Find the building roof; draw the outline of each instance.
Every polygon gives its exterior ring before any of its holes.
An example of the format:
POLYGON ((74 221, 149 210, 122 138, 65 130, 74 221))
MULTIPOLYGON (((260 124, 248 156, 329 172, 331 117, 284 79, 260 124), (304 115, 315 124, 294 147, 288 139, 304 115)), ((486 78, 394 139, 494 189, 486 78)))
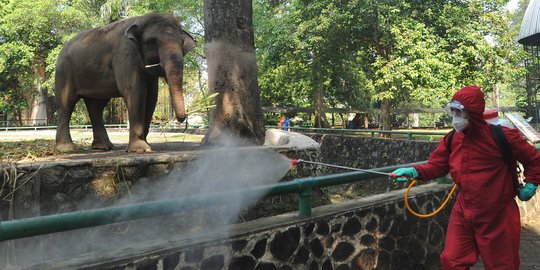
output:
POLYGON ((518 43, 528 46, 540 46, 540 0, 531 0, 528 5, 523 18, 521 27, 520 29, 518 43))

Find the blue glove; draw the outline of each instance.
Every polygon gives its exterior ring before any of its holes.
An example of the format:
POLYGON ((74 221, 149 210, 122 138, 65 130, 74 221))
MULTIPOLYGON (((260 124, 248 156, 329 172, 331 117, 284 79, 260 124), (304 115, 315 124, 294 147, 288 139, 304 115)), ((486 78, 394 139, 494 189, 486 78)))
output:
POLYGON ((404 168, 400 168, 392 172, 397 176, 395 179, 396 181, 401 182, 407 182, 408 180, 408 178, 416 178, 420 175, 419 174, 415 168, 411 167, 408 167, 404 168), (404 177, 399 177, 401 176, 406 176, 404 177))
POLYGON ((527 183, 522 187, 518 188, 518 198, 522 201, 527 201, 531 199, 534 196, 538 185, 533 183, 527 183))

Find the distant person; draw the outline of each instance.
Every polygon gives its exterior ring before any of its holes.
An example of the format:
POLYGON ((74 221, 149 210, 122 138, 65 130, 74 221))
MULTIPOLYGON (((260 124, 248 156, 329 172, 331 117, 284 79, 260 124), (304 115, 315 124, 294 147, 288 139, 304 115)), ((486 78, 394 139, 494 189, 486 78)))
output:
POLYGON ((347 129, 355 129, 359 128, 360 124, 361 115, 358 113, 356 113, 353 119, 347 123, 347 129))
POLYGON ((286 117, 283 123, 283 130, 288 131, 289 131, 290 122, 290 118, 288 117, 286 117))
POLYGON ((283 124, 285 120, 285 119, 284 117, 280 117, 280 118, 277 124, 279 129, 282 129, 283 128, 283 124))
MULTIPOLYGON (((450 173, 454 181, 461 190, 456 199, 448 224, 445 245, 441 258, 442 270, 451 270, 468 269, 477 262, 479 254, 481 256, 486 269, 518 270, 520 262, 519 253, 521 228, 519 209, 515 200, 516 194, 521 201, 528 201, 534 196, 540 180, 540 153, 522 137, 518 129, 502 128, 504 134, 511 149, 513 165, 507 165, 492 133, 492 127, 482 118, 485 106, 484 94, 478 86, 465 86, 454 94, 448 108, 455 131, 451 141, 447 143, 448 133, 430 157, 427 164, 406 168, 401 168, 394 171, 397 176, 404 176, 425 180, 436 179, 450 173), (512 174, 516 174, 515 159, 524 165, 525 186, 515 187, 512 174)), ((400 177, 397 181, 407 181, 405 177, 400 177)))

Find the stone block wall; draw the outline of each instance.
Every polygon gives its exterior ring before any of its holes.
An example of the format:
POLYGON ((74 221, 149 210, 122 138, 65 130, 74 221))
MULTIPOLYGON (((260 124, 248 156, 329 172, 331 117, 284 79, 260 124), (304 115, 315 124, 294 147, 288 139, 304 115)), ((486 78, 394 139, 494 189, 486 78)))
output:
MULTIPOLYGON (((450 209, 449 207, 435 217, 428 219, 420 219, 409 214, 405 209, 403 199, 403 191, 394 191, 388 193, 355 200, 340 204, 323 206, 314 209, 312 218, 301 218, 295 213, 285 214, 234 225, 230 228, 228 238, 221 235, 213 235, 212 230, 200 235, 191 235, 187 238, 173 235, 166 242, 149 247, 110 254, 91 254, 81 258, 76 258, 32 266, 27 269, 119 269, 200 270, 287 270, 322 269, 326 270, 369 269, 439 269, 439 254, 443 246, 445 229, 450 209)), ((418 207, 423 211, 431 211, 443 201, 450 187, 436 183, 417 188, 410 201, 414 207, 418 207)))
MULTIPOLYGON (((0 182, 6 183, 0 195, 9 199, 0 201, 0 220, 7 220, 10 216, 15 219, 109 206, 129 194, 129 190, 143 178, 160 178, 175 170, 181 170, 190 161, 199 157, 201 153, 197 151, 172 153, 137 155, 129 154, 119 157, 55 161, 25 164, 15 164, 11 166, 0 166, 0 182), (10 193, 15 188, 16 192, 10 193)), ((290 158, 310 160, 359 168, 372 168, 422 160, 426 159, 434 143, 359 137, 328 135, 322 136, 316 134, 314 138, 321 144, 321 151, 292 149, 275 147, 274 150, 290 158)), ((302 165, 288 172, 282 181, 304 177, 324 175, 343 172, 325 167, 302 165)), ((402 185, 395 185, 390 181, 375 180, 354 186, 354 190, 360 190, 361 196, 402 188, 402 185)), ((282 202, 280 213, 294 210, 297 202, 296 197, 283 196, 274 201, 282 202)), ((319 190, 314 192, 315 206, 330 203, 319 190)), ((266 211, 269 202, 265 201, 258 204, 262 212, 266 211)), ((255 211, 244 215, 250 219, 260 217, 255 211)), ((343 188, 338 188, 335 192, 341 192, 343 188)))
MULTIPOLYGON (((15 219, 112 206, 125 197, 130 196, 130 190, 144 179, 160 179, 174 171, 179 172, 190 162, 202 156, 203 151, 187 151, 162 154, 152 154, 138 155, 126 153, 126 156, 94 159, 80 159, 22 164, 0 167, 0 183, 9 183, 2 187, 0 196, 8 200, 0 200, 0 220, 8 220, 8 216, 15 219)), ((319 149, 288 149, 276 147, 267 151, 275 151, 288 157, 315 160, 321 159, 319 149)), ((312 168, 298 168, 287 173, 281 181, 286 181, 291 179, 318 175, 320 172, 312 168)), ((314 194, 323 204, 326 200, 319 194, 314 194)), ((249 213, 245 215, 254 218, 260 215, 249 213)), ((244 148, 236 151, 250 151, 250 148, 244 148)))
MULTIPOLYGON (((198 155, 194 151, 180 154, 168 155, 127 155, 123 157, 117 157, 94 159, 69 160, 23 164, 19 164, 15 167, 7 167, 1 168, 4 172, 15 171, 19 173, 18 178, 6 180, 16 186, 17 191, 13 193, 13 213, 10 213, 14 219, 52 214, 113 205, 115 200, 125 194, 127 190, 138 182, 143 177, 156 177, 167 174, 174 169, 180 168, 198 155)), ((0 208, 2 212, 1 219, 6 221, 8 214, 6 208, 10 208, 4 201, 0 208)))
MULTIPOLYGON (((438 144, 438 142, 424 141, 412 141, 401 139, 393 139, 329 135, 325 135, 320 138, 321 148, 321 159, 328 163, 357 168, 375 168, 410 163, 427 160, 438 144)), ((328 173, 336 173, 337 169, 329 169, 328 173)))
MULTIPOLYGON (((438 144, 438 142, 424 141, 412 141, 401 139, 391 139, 350 136, 328 135, 313 135, 315 139, 321 143, 321 158, 322 162, 332 164, 361 169, 370 169, 422 161, 427 160, 432 152, 438 144)), ((347 198, 352 198, 360 196, 367 196, 405 188, 406 184, 397 183, 384 177, 375 177, 370 180, 346 185, 336 186, 329 188, 330 192, 342 194, 347 198)), ((325 175, 345 172, 346 170, 323 167, 321 170, 321 174, 325 175)))

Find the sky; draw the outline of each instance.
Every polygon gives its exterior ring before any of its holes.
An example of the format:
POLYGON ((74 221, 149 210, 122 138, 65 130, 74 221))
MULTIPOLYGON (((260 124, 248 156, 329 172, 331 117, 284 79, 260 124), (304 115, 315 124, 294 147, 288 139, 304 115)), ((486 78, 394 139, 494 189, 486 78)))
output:
POLYGON ((519 1, 520 0, 510 0, 507 5, 508 10, 511 12, 512 12, 517 8, 519 1))

